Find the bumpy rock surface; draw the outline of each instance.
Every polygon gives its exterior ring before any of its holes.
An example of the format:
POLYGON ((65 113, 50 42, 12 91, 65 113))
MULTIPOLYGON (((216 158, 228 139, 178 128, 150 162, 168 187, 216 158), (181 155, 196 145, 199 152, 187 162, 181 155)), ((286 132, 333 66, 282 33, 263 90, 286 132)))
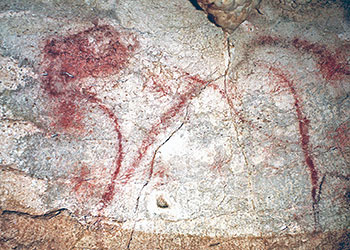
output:
POLYGON ((223 30, 230 33, 234 31, 240 24, 248 18, 251 13, 259 7, 261 0, 237 0, 239 1, 231 0, 198 0, 199 5, 209 16, 209 18, 212 18, 216 24, 223 28, 223 30))
MULTIPOLYGON (((0 244, 1 249, 317 249, 349 249, 350 199, 350 97, 350 22, 345 2, 289 1, 262 1, 260 8, 262 15, 254 13, 228 37, 188 1, 84 1, 80 0, 44 1, 10 1, 0 2, 0 244)), ((230 1, 217 1, 223 5, 230 1)))

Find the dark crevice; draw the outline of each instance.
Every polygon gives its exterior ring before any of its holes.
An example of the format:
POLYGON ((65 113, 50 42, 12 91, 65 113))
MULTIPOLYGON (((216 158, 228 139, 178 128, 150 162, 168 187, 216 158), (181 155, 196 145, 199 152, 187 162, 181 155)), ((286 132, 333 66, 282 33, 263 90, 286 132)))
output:
POLYGON ((320 214, 319 203, 321 198, 322 188, 323 185, 325 180, 325 175, 324 175, 321 180, 320 185, 319 183, 318 193, 313 203, 313 211, 314 215, 315 229, 316 231, 320 229, 322 230, 320 224, 320 219, 319 212, 320 214))
POLYGON ((139 202, 142 192, 147 185, 148 185, 150 181, 149 179, 147 180, 146 181, 142 187, 136 201, 135 210, 135 214, 137 213, 139 205, 139 202))
POLYGON ((350 205, 350 190, 347 190, 344 196, 347 203, 350 205))
MULTIPOLYGON (((207 14, 207 16, 208 20, 216 26, 220 28, 221 28, 218 24, 217 25, 215 19, 214 15, 210 14, 207 14)), ((197 1, 198 0, 189 0, 191 3, 196 9, 197 10, 204 11, 200 6, 197 1)))
MULTIPOLYGON (((183 127, 184 123, 183 121, 180 126, 172 132, 168 138, 162 143, 158 146, 153 155, 153 159, 151 165, 148 177, 144 184, 140 190, 139 195, 138 195, 136 204, 135 208, 135 212, 136 214, 139 206, 139 200, 143 191, 148 185, 152 178, 153 174, 153 163, 159 149, 166 143, 170 140, 173 135, 183 127)), ((187 112, 185 116, 186 118, 187 116, 187 112)))
POLYGON ((189 0, 191 3, 196 9, 197 10, 203 10, 198 3, 197 0, 189 0))
POLYGON ((165 209, 163 208, 169 208, 169 205, 167 201, 161 196, 159 197, 158 197, 156 201, 157 207, 165 209))
POLYGON ((257 7, 256 10, 258 13, 258 14, 263 15, 264 15, 257 7))
POLYGON ((348 0, 341 0, 341 5, 344 9, 344 16, 346 21, 350 22, 350 1, 348 0))
POLYGON ((220 28, 220 26, 216 23, 215 18, 215 16, 211 14, 208 14, 207 16, 208 20, 216 26, 220 28))
POLYGON ((9 215, 14 214, 20 216, 24 216, 29 217, 33 219, 50 219, 55 217, 60 214, 61 214, 61 212, 68 210, 66 208, 62 208, 60 209, 48 212, 44 214, 38 215, 34 215, 24 212, 12 210, 3 210, 1 214, 1 216, 5 215, 9 215))
POLYGON ((135 229, 133 229, 130 235, 130 237, 127 245, 127 249, 130 249, 130 245, 133 238, 134 230, 135 229))
MULTIPOLYGON (((153 173, 153 166, 151 166, 148 177, 144 184, 140 190, 139 194, 137 198, 134 213, 137 214, 138 212, 140 200, 141 195, 144 189, 147 187, 151 180, 153 173)), ((165 143, 169 141, 172 136, 179 130, 181 129, 184 124, 184 122, 182 122, 180 126, 174 131, 171 134, 164 142, 160 144, 154 153, 153 157, 153 161, 158 151, 165 143)), ((134 230, 135 230, 136 222, 135 222, 127 245, 127 249, 130 249, 130 245, 133 238, 134 230)), ((186 118, 187 114, 187 112, 185 116, 186 118)), ((152 162, 151 164, 153 164, 152 162)))
POLYGON ((319 185, 319 189, 318 194, 316 198, 316 202, 319 203, 321 197, 322 187, 325 180, 325 174, 322 178, 322 179, 319 185))
POLYGON ((338 242, 338 246, 335 248, 333 249, 341 250, 350 249, 350 232, 345 232, 340 241, 338 242))
POLYGON ((212 247, 220 245, 220 242, 216 242, 218 243, 213 243, 208 246, 211 247, 212 247))

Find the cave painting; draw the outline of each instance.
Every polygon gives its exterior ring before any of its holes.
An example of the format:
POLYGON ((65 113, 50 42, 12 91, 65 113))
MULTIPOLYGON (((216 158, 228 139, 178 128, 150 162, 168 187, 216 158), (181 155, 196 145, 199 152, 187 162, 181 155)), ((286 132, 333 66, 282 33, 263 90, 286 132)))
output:
MULTIPOLYGON (((221 89, 216 85, 203 80, 196 76, 191 75, 180 69, 175 69, 183 85, 181 90, 175 95, 171 96, 173 103, 160 114, 158 122, 154 123, 141 141, 131 163, 127 164, 123 160, 127 153, 124 147, 124 138, 118 116, 118 111, 114 111, 103 102, 92 90, 81 85, 82 80, 92 78, 102 78, 118 74, 128 66, 130 59, 139 48, 139 44, 135 35, 122 31, 115 30, 111 25, 97 25, 75 34, 62 37, 51 37, 45 41, 42 53, 42 69, 41 83, 44 97, 47 102, 47 109, 51 119, 50 128, 56 133, 85 134, 86 130, 84 123, 84 117, 91 106, 97 107, 113 125, 116 136, 114 145, 115 155, 113 162, 113 171, 101 197, 102 209, 109 205, 116 194, 119 179, 123 179, 123 184, 127 183, 147 154, 159 135, 166 130, 186 107, 190 101, 198 95, 202 89, 208 86, 220 92, 223 101, 227 103, 233 113, 243 122, 256 129, 233 105, 232 100, 240 97, 228 80, 228 90, 221 89), (122 177, 120 171, 124 169, 122 177)), ((315 61, 321 77, 337 88, 339 81, 350 76, 350 71, 344 51, 345 47, 340 47, 332 51, 324 45, 309 42, 300 38, 288 39, 270 36, 259 36, 249 44, 251 49, 267 46, 286 49, 292 52, 305 53, 310 54, 315 61)), ((286 69, 267 63, 262 63, 259 67, 266 67, 276 87, 286 88, 294 101, 293 105, 298 125, 300 146, 303 153, 303 159, 309 173, 312 188, 311 193, 315 216, 317 221, 317 205, 319 198, 322 173, 319 171, 312 152, 313 148, 310 142, 310 118, 306 116, 303 109, 304 101, 298 91, 297 83, 286 69)), ((148 71, 149 82, 145 86, 146 90, 162 97, 170 96, 171 88, 167 82, 148 71)), ((84 183, 84 178, 89 175, 89 170, 84 164, 78 172, 82 177, 75 177, 73 188, 76 191, 95 187, 90 183, 84 183)), ((155 153, 149 163, 148 173, 143 173, 146 179, 151 177, 154 173, 154 161, 155 153)), ((337 138, 343 138, 340 127, 338 132, 337 138)))
MULTIPOLYGON (((273 63, 267 60, 265 61, 262 57, 257 60, 252 62, 251 54, 258 50, 270 47, 274 49, 286 50, 290 53, 304 55, 311 55, 317 69, 314 74, 315 78, 326 82, 334 88, 336 93, 343 94, 343 88, 347 88, 349 83, 347 80, 350 78, 350 68, 347 61, 349 50, 347 45, 341 45, 335 49, 331 49, 327 46, 322 44, 310 42, 301 38, 286 39, 276 36, 271 36, 265 35, 261 36, 257 35, 258 36, 245 45, 245 55, 242 61, 249 61, 258 68, 265 69, 268 79, 267 84, 273 85, 271 95, 290 95, 293 100, 294 111, 297 119, 299 135, 299 143, 303 156, 303 160, 310 177, 311 190, 310 194, 314 212, 315 224, 318 224, 319 203, 322 185, 324 181, 326 174, 321 172, 317 166, 310 138, 311 121, 304 111, 305 100, 303 100, 303 87, 294 77, 287 66, 282 65, 278 61, 273 63)), ((344 151, 343 145, 345 140, 350 138, 345 133, 337 134, 332 137, 328 137, 328 139, 335 140, 340 150, 344 151)), ((233 98, 242 98, 242 93, 237 93, 236 87, 231 87, 230 94, 233 98)), ((241 121, 247 124, 254 129, 258 129, 252 122, 246 119, 237 111, 235 113, 242 116, 241 121)), ((269 140, 279 141, 279 139, 273 135, 264 134, 269 140)), ((228 101, 232 109, 236 108, 233 104, 228 101)), ((342 125, 336 130, 341 131, 342 125)))

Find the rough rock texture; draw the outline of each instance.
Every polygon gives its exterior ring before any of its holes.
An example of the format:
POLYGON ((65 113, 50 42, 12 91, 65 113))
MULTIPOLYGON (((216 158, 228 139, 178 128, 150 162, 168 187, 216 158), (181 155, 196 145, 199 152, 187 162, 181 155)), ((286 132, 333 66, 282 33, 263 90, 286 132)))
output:
POLYGON ((199 6, 208 14, 209 18, 212 18, 216 24, 223 28, 224 31, 231 33, 244 21, 248 18, 252 11, 256 11, 260 4, 261 0, 237 0, 239 1, 231 0, 198 0, 199 6))
POLYGON ((1 249, 180 249, 211 249, 209 250, 230 249, 234 250, 243 249, 312 249, 316 246, 320 249, 349 249, 350 234, 345 232, 314 233, 290 235, 250 237, 228 237, 230 238, 200 236, 147 233, 127 230, 122 229, 120 225, 97 224, 85 224, 83 225, 76 220, 66 211, 54 211, 49 214, 38 216, 22 213, 16 213, 3 210, 0 219, 0 245, 1 249))
POLYGON ((228 37, 188 1, 68 1, 0 1, 0 3, 0 189, 0 249, 284 249, 349 249, 350 199, 350 122, 350 26, 345 2, 283 1, 263 1, 259 9, 263 15, 253 14, 228 37))

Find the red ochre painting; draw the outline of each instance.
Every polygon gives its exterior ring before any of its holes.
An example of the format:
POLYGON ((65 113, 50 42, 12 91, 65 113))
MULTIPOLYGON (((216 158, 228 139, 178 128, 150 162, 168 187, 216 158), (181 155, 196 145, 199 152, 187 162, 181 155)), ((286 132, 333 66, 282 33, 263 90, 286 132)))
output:
MULTIPOLYGON (((104 209, 115 197, 117 179, 123 179, 123 185, 127 183, 150 148, 154 143, 158 135, 169 127, 174 119, 199 92, 208 82, 180 70, 176 69, 185 85, 177 96, 173 98, 173 104, 160 115, 159 122, 152 125, 146 136, 142 141, 130 166, 122 165, 126 153, 123 147, 123 141, 127 140, 122 134, 118 117, 118 112, 113 111, 102 102, 95 93, 81 87, 81 80, 91 77, 96 78, 101 78, 117 74, 127 66, 130 58, 138 47, 138 43, 135 37, 132 38, 133 44, 125 44, 125 39, 121 36, 131 36, 131 34, 124 34, 107 25, 95 25, 94 27, 66 37, 54 37, 47 40, 43 49, 42 74, 41 78, 43 93, 49 104, 48 108, 52 118, 51 129, 56 133, 84 134, 85 129, 83 121, 85 115, 88 111, 89 105, 98 107, 114 125, 114 130, 117 136, 115 146, 116 153, 113 165, 113 172, 101 198, 104 209), (121 167, 125 170, 123 176, 120 175, 121 167)), ((87 166, 83 165, 81 170, 77 172, 79 176, 72 179, 74 192, 94 186, 83 179, 88 177, 87 166)), ((164 81, 155 77, 150 77, 152 82, 148 90, 156 94, 166 95, 166 84, 162 85, 164 81)), ((154 159, 150 163, 149 172, 145 176, 152 176, 154 159)), ((86 189, 87 193, 92 192, 86 189)))
MULTIPOLYGON (((288 39, 276 36, 258 36, 245 45, 246 50, 244 59, 259 68, 263 68, 267 75, 273 90, 273 94, 288 95, 292 96, 295 115, 297 120, 299 133, 299 143, 303 156, 303 160, 309 175, 311 187, 310 195, 314 212, 315 224, 318 224, 319 203, 321 192, 321 188, 326 174, 319 170, 314 154, 310 138, 311 122, 304 111, 307 100, 303 100, 304 92, 303 85, 294 78, 288 67, 282 65, 277 61, 273 63, 267 60, 262 56, 258 59, 251 59, 251 54, 254 54, 256 50, 270 47, 277 50, 286 50, 293 54, 310 55, 316 64, 317 69, 314 74, 314 78, 329 84, 336 90, 335 93, 343 93, 343 89, 349 88, 350 70, 350 66, 347 60, 350 52, 348 44, 333 48, 320 43, 313 43, 301 38, 288 39)), ((344 123, 332 133, 333 137, 328 136, 341 151, 345 151, 344 146, 349 139, 348 133, 344 132, 344 123)), ((239 113, 229 99, 228 102, 237 115, 243 117, 239 119, 254 129, 257 129, 254 124, 239 113)), ((242 93, 237 93, 236 87, 231 87, 231 91, 230 95, 239 99, 242 98, 242 93)), ((280 141, 273 135, 264 134, 269 140, 280 141)), ((337 175, 344 178, 345 177, 339 174, 337 175)), ((293 69, 298 68, 296 65, 293 69)), ((303 67, 301 63, 299 67, 303 67)))
MULTIPOLYGON (((43 93, 51 119, 50 128, 56 133, 67 133, 81 135, 85 133, 84 117, 90 107, 98 108, 113 125, 116 136, 114 145, 115 155, 112 167, 113 171, 101 197, 102 209, 106 207, 112 202, 119 185, 118 179, 123 179, 124 186, 137 171, 139 165, 147 154, 159 135, 167 130, 183 111, 190 101, 198 95, 202 89, 209 87, 219 92, 223 102, 227 103, 233 114, 238 117, 241 122, 246 123, 254 129, 259 129, 244 118, 231 101, 240 97, 240 93, 236 93, 232 82, 227 81, 227 89, 223 89, 211 82, 203 80, 199 76, 191 75, 180 69, 174 69, 180 76, 182 88, 176 95, 170 95, 171 87, 167 81, 148 71, 148 83, 144 85, 144 90, 161 97, 168 96, 173 100, 171 106, 164 109, 157 122, 152 125, 144 138, 139 143, 137 151, 128 165, 123 161, 127 153, 124 147, 125 138, 122 132, 122 125, 118 118, 118 110, 113 110, 98 97, 98 93, 82 87, 81 80, 91 78, 102 78, 118 74, 129 65, 129 62, 137 50, 141 49, 138 42, 136 35, 117 30, 113 27, 108 25, 96 25, 91 28, 69 35, 61 37, 50 37, 44 42, 41 68, 42 72, 41 81, 43 93)), ((338 88, 340 81, 350 76, 349 64, 346 60, 346 51, 350 49, 345 46, 333 49, 329 49, 327 45, 310 42, 301 38, 288 39, 271 36, 259 36, 248 45, 253 49, 268 46, 289 50, 291 53, 310 54, 315 62, 321 78, 331 84, 334 88, 338 88)), ((300 147, 303 154, 303 160, 310 177, 311 189, 310 194, 316 214, 322 174, 318 168, 313 152, 313 146, 310 142, 310 127, 312 123, 304 111, 304 104, 298 83, 287 69, 267 62, 265 64, 260 62, 260 67, 268 68, 269 76, 276 88, 281 87, 287 89, 294 101, 293 105, 298 126, 300 147)), ((90 174, 89 168, 84 163, 76 173, 78 177, 72 177, 72 189, 76 192, 92 193, 88 189, 96 187, 86 179, 90 174)), ((340 148, 348 147, 348 141, 347 124, 343 124, 334 133, 334 139, 340 148)), ((161 173, 154 170, 154 156, 148 164, 148 172, 142 172, 145 180, 155 174, 161 173)), ((222 168, 222 165, 210 168, 222 168)), ((245 59, 250 60, 249 56, 245 59)))

